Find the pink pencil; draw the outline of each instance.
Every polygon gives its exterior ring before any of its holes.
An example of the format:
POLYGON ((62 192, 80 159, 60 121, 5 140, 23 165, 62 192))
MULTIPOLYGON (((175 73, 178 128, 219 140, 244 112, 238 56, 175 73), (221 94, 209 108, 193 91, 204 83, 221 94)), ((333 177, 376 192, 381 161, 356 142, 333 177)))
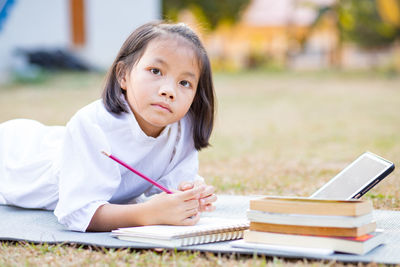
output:
POLYGON ((131 167, 121 160, 114 156, 103 151, 102 152, 103 154, 120 164, 128 169, 139 176, 156 186, 165 192, 169 194, 172 194, 173 192, 169 190, 155 181, 147 177, 143 174, 131 167))

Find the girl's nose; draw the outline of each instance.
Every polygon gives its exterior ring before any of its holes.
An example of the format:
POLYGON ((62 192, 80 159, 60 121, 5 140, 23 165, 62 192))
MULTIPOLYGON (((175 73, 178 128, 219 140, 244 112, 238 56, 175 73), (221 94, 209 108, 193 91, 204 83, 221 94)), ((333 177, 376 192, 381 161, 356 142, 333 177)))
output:
POLYGON ((163 85, 165 86, 161 86, 159 91, 159 95, 167 98, 171 100, 174 100, 175 98, 175 91, 172 85, 163 85))

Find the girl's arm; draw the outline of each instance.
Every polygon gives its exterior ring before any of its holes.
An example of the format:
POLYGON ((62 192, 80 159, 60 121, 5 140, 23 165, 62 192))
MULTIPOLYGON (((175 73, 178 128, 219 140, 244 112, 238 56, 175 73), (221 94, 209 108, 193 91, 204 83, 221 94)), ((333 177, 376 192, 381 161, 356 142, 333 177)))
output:
POLYGON ((110 231, 122 227, 126 227, 144 225, 165 224, 176 225, 193 225, 197 223, 200 217, 199 212, 199 199, 201 194, 206 188, 199 186, 183 192, 177 192, 173 194, 169 194, 163 193, 156 195, 146 202, 137 204, 122 205, 114 204, 105 204, 99 207, 92 218, 90 223, 86 230, 89 231, 110 231))

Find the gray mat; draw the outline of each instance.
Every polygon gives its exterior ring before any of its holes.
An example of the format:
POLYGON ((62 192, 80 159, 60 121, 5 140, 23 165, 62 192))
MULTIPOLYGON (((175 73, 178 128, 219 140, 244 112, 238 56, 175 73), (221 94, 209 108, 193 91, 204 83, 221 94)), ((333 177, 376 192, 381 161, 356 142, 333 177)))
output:
MULTIPOLYGON (((0 205, 0 240, 23 241, 38 243, 69 243, 98 246, 112 248, 132 248, 139 249, 156 248, 154 245, 124 241, 111 237, 108 232, 96 233, 81 233, 66 230, 63 226, 59 224, 52 212, 41 210, 31 210, 14 207, 0 205)), ((377 221, 378 227, 385 230, 386 244, 378 247, 364 256, 337 253, 327 256, 271 251, 266 250, 260 251, 255 251, 247 249, 232 248, 229 244, 231 242, 222 242, 177 248, 177 250, 185 250, 220 253, 253 254, 291 258, 300 258, 334 260, 345 262, 372 262, 392 264, 396 264, 400 263, 400 212, 395 211, 375 210, 374 215, 377 221)), ((255 196, 240 196, 220 195, 216 205, 216 211, 203 216, 219 216, 235 218, 245 218, 249 202, 255 196)))

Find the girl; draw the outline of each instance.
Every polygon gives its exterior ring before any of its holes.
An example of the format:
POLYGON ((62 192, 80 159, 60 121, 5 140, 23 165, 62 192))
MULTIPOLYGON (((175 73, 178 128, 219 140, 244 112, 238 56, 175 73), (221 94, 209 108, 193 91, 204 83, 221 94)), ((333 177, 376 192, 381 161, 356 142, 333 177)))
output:
POLYGON ((207 186, 197 174, 198 168, 197 151, 208 146, 214 119, 214 92, 209 60, 204 48, 195 33, 183 24, 169 24, 159 22, 145 24, 133 32, 124 43, 109 71, 101 100, 96 101, 78 111, 65 126, 46 126, 31 120, 13 120, 0 124, 0 203, 28 208, 40 208, 53 210, 59 221, 73 231, 108 231, 120 227, 156 224, 193 225, 198 221, 200 212, 214 210, 212 204, 216 199, 213 186, 207 186), (157 188, 103 155, 102 150, 110 152, 169 189, 176 189, 174 194, 161 193, 157 188), (142 196, 153 196, 147 201, 141 203, 142 196))

